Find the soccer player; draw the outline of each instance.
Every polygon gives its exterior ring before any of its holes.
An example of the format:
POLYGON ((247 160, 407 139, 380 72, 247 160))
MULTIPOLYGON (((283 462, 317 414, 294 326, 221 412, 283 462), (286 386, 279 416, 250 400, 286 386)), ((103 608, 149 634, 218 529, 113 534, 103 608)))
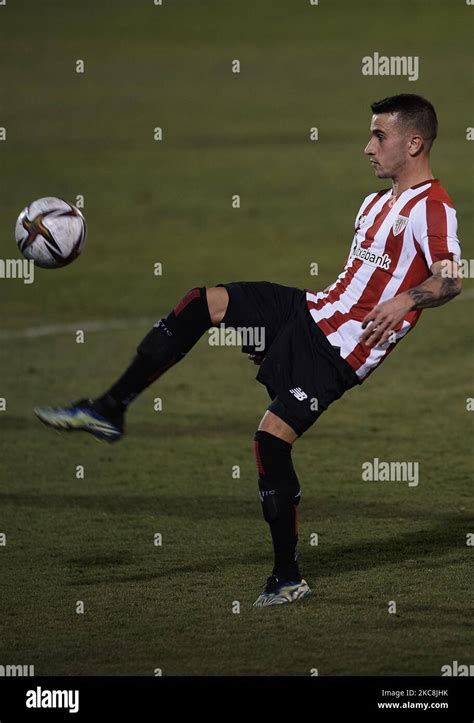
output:
POLYGON ((246 349, 259 368, 256 379, 265 385, 272 400, 264 414, 254 438, 258 484, 264 519, 269 524, 274 550, 274 568, 254 606, 272 606, 304 599, 312 592, 301 575, 297 561, 299 482, 291 458, 293 442, 304 434, 333 401, 368 377, 416 324, 423 309, 442 305, 460 293, 460 248, 457 236, 456 214, 450 198, 430 169, 430 151, 437 134, 437 116, 431 103, 418 95, 400 94, 371 104, 370 140, 364 150, 378 179, 392 179, 391 188, 374 192, 365 198, 356 217, 354 237, 345 267, 334 283, 324 290, 316 292, 267 282, 232 282, 210 287, 196 287, 187 292, 165 319, 159 320, 140 343, 135 357, 122 376, 106 392, 94 400, 84 399, 68 407, 34 409, 40 420, 55 429, 83 430, 112 443, 124 434, 124 414, 131 402, 168 369, 181 360, 212 325, 265 330, 265 346, 260 354, 253 348, 246 349))

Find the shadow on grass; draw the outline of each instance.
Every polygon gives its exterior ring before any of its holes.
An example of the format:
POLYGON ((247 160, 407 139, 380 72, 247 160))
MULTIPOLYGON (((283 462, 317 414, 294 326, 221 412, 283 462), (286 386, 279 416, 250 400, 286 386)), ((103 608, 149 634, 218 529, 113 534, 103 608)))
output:
MULTIPOLYGON (((408 562, 413 565, 434 568, 446 565, 439 558, 455 551, 460 552, 470 521, 469 515, 436 514, 431 516, 428 512, 412 512, 402 518, 399 506, 387 503, 369 504, 359 501, 343 501, 324 498, 318 501, 313 499, 305 509, 305 519, 327 520, 333 518, 338 528, 325 534, 325 544, 318 547, 314 555, 305 554, 305 574, 319 578, 332 577, 341 574, 408 562), (339 541, 346 532, 348 523, 363 523, 368 517, 386 520, 393 532, 381 537, 378 532, 371 541, 352 542, 339 541), (397 522, 404 526, 408 521, 418 523, 421 529, 397 532, 397 522)), ((6 517, 8 508, 40 508, 52 511, 83 509, 127 515, 155 514, 158 521, 166 517, 191 520, 194 524, 215 520, 217 524, 224 524, 228 520, 255 520, 255 525, 261 524, 262 540, 266 539, 267 531, 261 518, 258 501, 222 496, 176 496, 84 495, 27 495, 2 493, 0 499, 6 517)), ((92 565, 101 576, 97 578, 76 580, 75 584, 97 584, 115 582, 143 581, 197 573, 212 573, 243 564, 270 564, 268 552, 240 548, 230 555, 225 550, 218 556, 213 548, 204 560, 201 549, 199 561, 175 565, 161 561, 157 570, 154 556, 138 553, 89 554, 68 560, 67 564, 89 570, 92 565), (138 564, 152 566, 154 570, 115 574, 114 567, 138 564)), ((357 534, 352 525, 350 534, 357 539, 357 534)), ((364 527, 364 538, 369 535, 364 527)), ((189 552, 190 561, 195 555, 189 552)))
MULTIPOLYGON (((208 406, 208 414, 174 413, 167 414, 165 423, 156 413, 152 421, 135 421, 131 418, 126 430, 126 435, 120 443, 121 449, 128 442, 146 443, 151 441, 156 442, 173 439, 178 437, 213 438, 217 435, 230 434, 234 435, 243 434, 248 436, 250 447, 259 422, 265 411, 266 405, 262 405, 260 410, 256 407, 255 415, 249 414, 246 420, 244 415, 232 416, 213 412, 212 406, 203 402, 203 406, 208 406)), ((32 414, 32 419, 17 415, 11 415, 0 420, 0 428, 5 435, 8 431, 28 433, 37 433, 41 431, 45 434, 49 435, 52 441, 56 441, 58 449, 66 443, 70 443, 73 438, 84 439, 89 438, 92 444, 92 436, 80 430, 75 430, 73 435, 70 430, 62 431, 44 427, 32 414)), ((102 446, 106 449, 112 446, 104 442, 102 446)))
MULTIPOLYGON (((230 482, 227 478, 220 495, 206 494, 204 486, 196 481, 196 488, 204 490, 202 494, 189 495, 181 493, 180 486, 176 486, 176 493, 161 492, 159 476, 157 476, 156 494, 142 495, 121 494, 112 488, 108 494, 33 494, 0 492, 0 504, 5 512, 6 507, 23 507, 70 511, 76 508, 123 515, 140 514, 152 515, 159 519, 166 517, 176 517, 198 521, 203 520, 248 519, 261 519, 257 485, 250 484, 248 480, 240 480, 241 497, 231 493, 236 481, 230 482)), ((399 497, 394 497, 388 502, 378 502, 358 498, 340 498, 333 494, 322 493, 319 498, 315 492, 305 495, 303 490, 300 520, 320 525, 328 522, 340 524, 339 534, 344 534, 344 524, 371 518, 381 521, 385 519, 403 522, 414 520, 424 524, 436 520, 458 523, 465 538, 466 525, 472 524, 472 515, 461 513, 451 517, 438 508, 434 511, 409 506, 412 502, 402 502, 399 497)), ((364 528, 364 536, 368 535, 368 529, 364 528)))

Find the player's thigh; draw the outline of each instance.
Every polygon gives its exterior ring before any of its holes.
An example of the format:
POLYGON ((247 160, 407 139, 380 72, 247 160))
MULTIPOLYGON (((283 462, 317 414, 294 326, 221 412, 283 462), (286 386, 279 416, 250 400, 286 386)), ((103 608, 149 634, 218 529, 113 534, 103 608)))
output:
POLYGON ((206 290, 207 301, 211 320, 214 325, 220 324, 228 308, 229 296, 227 289, 223 286, 219 286, 217 287, 207 287, 206 290))
POLYGON ((258 428, 259 431, 264 431, 273 435, 291 444, 297 439, 298 435, 292 427, 282 419, 272 412, 267 410, 262 418, 258 428))
POLYGON ((232 282, 218 285, 217 288, 226 288, 228 292, 228 304, 224 316, 220 319, 226 326, 235 327, 248 327, 258 329, 265 329, 265 345, 267 349, 280 329, 289 319, 297 307, 304 305, 305 301, 305 292, 301 289, 286 286, 266 281, 244 281, 242 282, 232 282))

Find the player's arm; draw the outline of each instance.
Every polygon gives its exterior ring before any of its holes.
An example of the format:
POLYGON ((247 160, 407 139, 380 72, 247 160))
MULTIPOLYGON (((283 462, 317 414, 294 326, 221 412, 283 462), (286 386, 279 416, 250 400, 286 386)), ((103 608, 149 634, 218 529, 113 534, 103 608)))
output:
POLYGON ((432 275, 418 286, 377 305, 363 320, 361 328, 366 329, 359 340, 370 347, 382 344, 387 340, 391 332, 404 318, 409 311, 440 306, 461 293, 462 283, 459 265, 453 260, 438 260, 431 267, 432 275))
POLYGON ((440 306, 456 296, 461 292, 462 286, 462 282, 458 264, 450 260, 442 260, 434 263, 431 268, 432 274, 425 282, 407 292, 415 304, 410 308, 416 310, 440 306))

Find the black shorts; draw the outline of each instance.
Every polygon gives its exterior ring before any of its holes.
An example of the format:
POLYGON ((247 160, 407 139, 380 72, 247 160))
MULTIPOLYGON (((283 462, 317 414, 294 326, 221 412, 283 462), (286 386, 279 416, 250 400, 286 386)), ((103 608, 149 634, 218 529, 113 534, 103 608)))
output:
MULTIPOLYGON (((234 282, 217 285, 226 287, 229 295, 229 304, 222 322, 226 327, 257 328, 264 331, 264 350, 256 352, 266 355, 255 378, 265 385, 272 400, 267 408, 292 427, 300 437, 336 399, 340 398, 345 391, 358 384, 359 380, 352 368, 340 355, 339 350, 332 346, 312 318, 307 307, 305 290, 264 281, 252 282, 234 282)), ((248 343, 241 351, 252 353, 256 350, 248 343)))

